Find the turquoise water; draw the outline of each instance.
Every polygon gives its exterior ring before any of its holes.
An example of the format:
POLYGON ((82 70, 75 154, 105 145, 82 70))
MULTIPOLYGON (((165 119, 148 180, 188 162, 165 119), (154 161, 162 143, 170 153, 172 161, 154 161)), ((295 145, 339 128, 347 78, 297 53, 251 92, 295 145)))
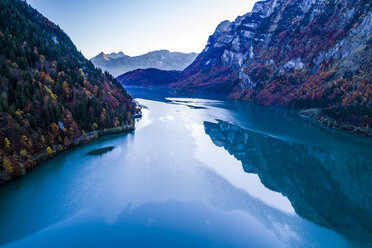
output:
POLYGON ((41 165, 23 178, 0 188, 0 245, 6 247, 369 247, 372 227, 372 143, 370 139, 324 129, 285 110, 213 100, 178 98, 168 98, 134 91, 137 101, 144 106, 142 119, 137 122, 137 130, 133 133, 103 137, 98 141, 72 149, 41 165), (96 156, 89 155, 97 151, 105 151, 96 156))

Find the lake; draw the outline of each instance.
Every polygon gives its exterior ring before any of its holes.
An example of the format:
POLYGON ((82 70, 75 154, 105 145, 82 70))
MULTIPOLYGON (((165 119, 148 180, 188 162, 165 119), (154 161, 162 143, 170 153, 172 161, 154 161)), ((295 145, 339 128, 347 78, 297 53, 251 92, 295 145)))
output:
POLYGON ((169 94, 133 89, 129 90, 143 107, 143 116, 136 124, 136 131, 128 134, 105 136, 94 142, 71 149, 44 163, 20 179, 0 188, 0 246, 9 247, 354 247, 370 247, 372 234, 372 139, 326 129, 308 119, 300 117, 294 112, 277 108, 268 108, 247 104, 217 100, 190 98, 178 98, 169 94))

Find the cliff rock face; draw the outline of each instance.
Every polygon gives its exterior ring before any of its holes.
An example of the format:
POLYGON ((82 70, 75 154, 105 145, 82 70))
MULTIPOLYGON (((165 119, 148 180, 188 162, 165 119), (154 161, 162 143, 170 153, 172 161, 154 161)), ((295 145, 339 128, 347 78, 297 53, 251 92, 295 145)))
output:
POLYGON ((183 70, 193 62, 197 55, 196 53, 190 53, 170 52, 166 50, 162 50, 158 51, 154 51, 143 55, 137 56, 132 57, 128 56, 121 52, 108 54, 102 53, 91 59, 92 62, 98 67, 105 71, 109 72, 115 76, 121 75, 127 72, 139 69, 143 69, 154 68, 164 70, 183 70))
POLYGON ((171 86, 185 93, 201 92, 208 93, 217 93, 233 98, 251 101, 264 105, 277 105, 298 109, 319 108, 321 115, 341 125, 349 124, 367 129, 372 125, 371 46, 372 22, 371 1, 365 0, 267 0, 258 2, 250 13, 237 18, 234 22, 224 21, 217 28, 203 51, 171 86))

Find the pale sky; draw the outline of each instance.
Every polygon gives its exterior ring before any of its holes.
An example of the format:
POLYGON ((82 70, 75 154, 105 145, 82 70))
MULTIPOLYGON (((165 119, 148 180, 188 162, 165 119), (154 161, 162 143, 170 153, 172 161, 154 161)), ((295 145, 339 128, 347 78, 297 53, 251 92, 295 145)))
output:
POLYGON ((155 50, 166 49, 171 51, 188 52, 201 52, 205 46, 209 37, 221 21, 228 20, 233 21, 237 16, 245 14, 251 10, 256 0, 189 0, 183 1, 177 0, 26 0, 30 4, 45 16, 60 26, 71 38, 77 47, 89 59, 102 51, 106 53, 122 51, 128 55, 140 55, 155 50))

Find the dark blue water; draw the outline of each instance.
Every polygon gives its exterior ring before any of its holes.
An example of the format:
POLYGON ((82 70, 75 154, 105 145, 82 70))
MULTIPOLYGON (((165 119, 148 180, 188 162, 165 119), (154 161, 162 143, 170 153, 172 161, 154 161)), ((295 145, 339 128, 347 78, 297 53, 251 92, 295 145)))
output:
POLYGON ((165 95, 146 93, 137 90, 132 92, 144 106, 143 117, 138 123, 134 133, 104 137, 95 142, 72 149, 43 164, 29 173, 26 177, 0 188, 0 245, 7 247, 369 247, 372 227, 371 195, 372 181, 372 143, 370 139, 325 129, 288 111, 214 100, 170 98, 164 99, 165 95))

